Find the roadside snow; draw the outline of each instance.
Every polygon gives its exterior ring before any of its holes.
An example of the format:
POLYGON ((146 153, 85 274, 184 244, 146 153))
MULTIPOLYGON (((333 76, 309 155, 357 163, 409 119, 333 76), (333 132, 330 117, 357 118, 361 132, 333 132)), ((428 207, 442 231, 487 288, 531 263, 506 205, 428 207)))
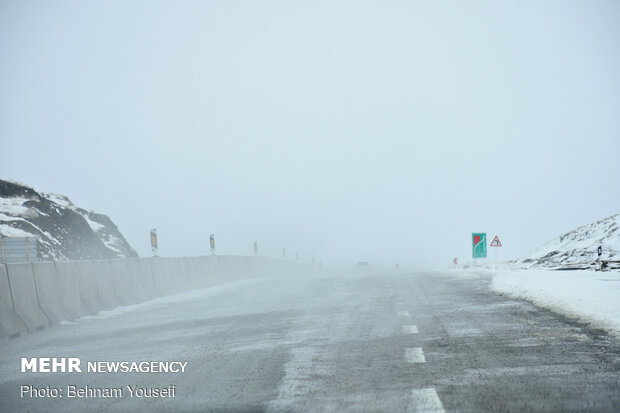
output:
POLYGON ((600 327, 610 331, 613 335, 620 336, 620 272, 601 272, 582 270, 570 271, 525 270, 521 271, 500 272, 494 275, 491 284, 491 289, 508 295, 512 297, 525 299, 537 305, 600 327))
POLYGON ((506 264, 498 266, 497 271, 487 268, 449 269, 437 273, 464 280, 481 279, 490 280, 490 288, 494 291, 501 293, 513 298, 527 300, 536 305, 606 330, 616 337, 620 337, 620 272, 616 271, 601 272, 586 270, 559 271, 549 270, 518 269, 506 264))
POLYGON ((620 272, 574 271, 559 271, 527 270, 495 274, 491 283, 491 289, 518 298, 523 298, 537 305, 600 327, 608 330, 616 336, 620 336, 620 272))

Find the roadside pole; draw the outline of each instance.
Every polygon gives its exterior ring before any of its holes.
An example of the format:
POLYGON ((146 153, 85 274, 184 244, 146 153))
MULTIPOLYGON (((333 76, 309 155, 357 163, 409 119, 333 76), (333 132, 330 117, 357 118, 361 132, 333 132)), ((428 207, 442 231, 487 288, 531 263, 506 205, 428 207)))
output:
POLYGON ((151 247, 152 251, 154 257, 157 257, 157 235, 156 230, 154 227, 150 232, 151 247))
MULTIPOLYGON (((497 235, 496 235, 490 245, 492 247, 502 247, 502 244, 497 235)), ((494 252, 495 260, 494 268, 497 270, 497 249, 495 249, 495 254, 494 252)))

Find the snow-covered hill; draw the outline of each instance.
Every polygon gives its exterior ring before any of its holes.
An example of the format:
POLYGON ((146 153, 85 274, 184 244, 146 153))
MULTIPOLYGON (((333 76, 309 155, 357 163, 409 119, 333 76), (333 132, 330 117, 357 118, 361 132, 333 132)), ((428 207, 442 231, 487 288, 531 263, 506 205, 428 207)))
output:
POLYGON ((127 242, 114 223, 107 216, 76 207, 66 196, 52 193, 39 193, 29 187, 12 182, 0 180, 0 234, 9 237, 18 237, 33 236, 39 239, 39 253, 41 259, 65 260, 96 259, 131 257, 137 257, 137 253, 127 242))
POLYGON ((536 267, 559 268, 591 268, 598 257, 597 252, 598 246, 602 247, 602 260, 620 260, 620 213, 611 216, 577 228, 552 240, 526 257, 515 262, 523 268, 536 267))

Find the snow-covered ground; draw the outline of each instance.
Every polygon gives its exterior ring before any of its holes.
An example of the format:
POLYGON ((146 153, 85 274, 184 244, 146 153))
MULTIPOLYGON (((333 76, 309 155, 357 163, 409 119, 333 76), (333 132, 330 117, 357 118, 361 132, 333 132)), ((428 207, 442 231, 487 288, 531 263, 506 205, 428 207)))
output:
POLYGON ((620 338, 620 272, 616 271, 601 272, 584 270, 566 271, 540 270, 521 270, 504 267, 497 270, 483 269, 451 269, 450 274, 462 279, 491 278, 490 288, 495 291, 516 298, 528 300, 536 305, 556 312, 606 330, 620 338))
POLYGON ((580 267, 586 269, 593 266, 597 258, 597 250, 600 246, 602 251, 601 259, 608 260, 620 260, 620 213, 605 218, 579 227, 548 242, 524 258, 515 262, 521 268, 559 268, 580 267))

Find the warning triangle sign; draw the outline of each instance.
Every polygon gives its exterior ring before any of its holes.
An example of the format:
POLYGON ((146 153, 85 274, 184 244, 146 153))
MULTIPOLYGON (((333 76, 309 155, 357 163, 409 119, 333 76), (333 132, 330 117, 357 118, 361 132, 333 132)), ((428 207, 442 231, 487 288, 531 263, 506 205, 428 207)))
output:
POLYGON ((499 236, 495 236, 492 242, 491 242, 490 246, 497 247, 501 247, 502 245, 498 237, 499 236))

